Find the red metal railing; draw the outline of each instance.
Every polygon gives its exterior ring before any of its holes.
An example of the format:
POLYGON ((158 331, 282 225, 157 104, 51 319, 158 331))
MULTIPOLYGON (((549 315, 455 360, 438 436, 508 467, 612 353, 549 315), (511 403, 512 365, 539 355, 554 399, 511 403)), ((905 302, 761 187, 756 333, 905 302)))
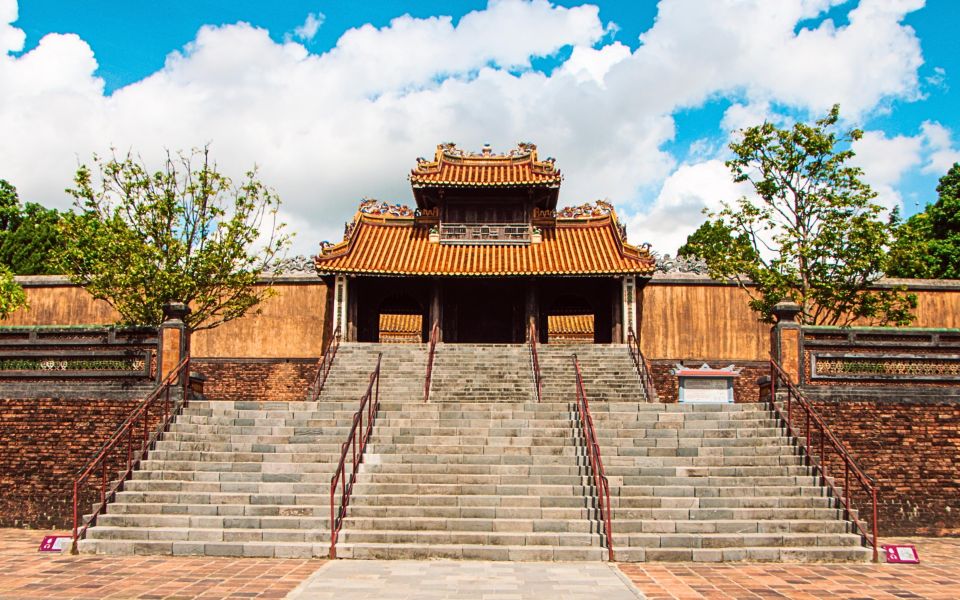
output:
POLYGON ((605 473, 595 429, 586 395, 579 363, 575 353, 572 358, 576 377, 576 385, 577 407, 581 429, 590 463, 598 504, 604 523, 609 560, 614 562, 614 548, 612 536, 609 484, 605 473))
POLYGON ((535 323, 531 323, 529 329, 532 365, 538 403, 542 398, 542 377, 539 360, 537 345, 538 331, 535 323))
POLYGON ((432 372, 435 355, 436 344, 438 343, 439 337, 439 321, 433 324, 429 340, 429 348, 424 388, 424 401, 426 404, 429 400, 432 376, 432 372))
POLYGON ((338 324, 326 347, 321 358, 318 362, 318 369, 310 388, 311 392, 310 397, 310 401, 316 401, 323 389, 325 382, 333 364, 341 339, 341 329, 338 324))
POLYGON ((76 554, 78 542, 135 469, 146 457, 149 449, 159 438, 177 413, 186 403, 189 381, 189 357, 185 357, 177 366, 131 413, 93 457, 79 472, 73 483, 73 533, 72 552, 76 554), (81 513, 81 508, 88 501, 96 505, 87 519, 81 513), (171 400, 171 391, 179 387, 182 395, 178 404, 176 394, 171 400), (97 486, 91 490, 86 484, 97 486))
POLYGON ((657 402, 658 398, 655 387, 653 385, 649 367, 646 359, 641 352, 639 342, 631 326, 628 330, 628 348, 633 359, 647 398, 648 402, 657 402))
POLYGON ((380 405, 379 386, 382 353, 378 354, 376 367, 370 376, 368 387, 360 401, 360 405, 353 417, 351 428, 346 441, 342 445, 341 456, 336 470, 331 479, 330 490, 330 527, 331 533, 330 558, 336 558, 336 545, 347 510, 359 467, 362 462, 366 446, 373 429, 380 405), (349 477, 346 472, 347 456, 351 457, 351 469, 349 477), (339 508, 336 502, 336 494, 339 483, 340 489, 339 508))
POLYGON ((810 464, 820 472, 820 477, 842 504, 847 518, 851 520, 861 535, 873 547, 873 560, 877 563, 879 554, 878 533, 878 493, 875 481, 863 471, 815 409, 803 395, 780 365, 771 359, 770 401, 774 410, 785 424, 788 434, 798 440, 810 464), (858 514, 854 514, 851 485, 851 475, 872 505, 872 516, 869 533, 858 514), (837 486, 837 476, 831 476, 827 450, 834 452, 834 459, 842 463, 842 488, 837 486), (785 411, 777 399, 778 390, 786 390, 785 411), (798 424, 793 420, 796 406, 799 412, 798 418, 803 422, 802 431, 798 430, 798 424))

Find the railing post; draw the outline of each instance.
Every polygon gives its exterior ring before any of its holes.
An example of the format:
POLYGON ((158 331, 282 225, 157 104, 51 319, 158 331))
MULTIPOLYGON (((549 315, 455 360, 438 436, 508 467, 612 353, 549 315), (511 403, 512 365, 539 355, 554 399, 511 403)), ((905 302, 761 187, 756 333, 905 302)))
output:
POLYGON ((160 350, 158 354, 159 361, 158 374, 158 382, 162 382, 170 375, 189 353, 190 340, 189 331, 184 320, 190 313, 189 307, 181 302, 168 302, 163 305, 163 314, 164 320, 160 327, 160 350))
POLYGON ((878 539, 878 514, 877 491, 876 485, 871 487, 873 516, 872 521, 873 547, 873 562, 879 562, 878 553, 879 544, 878 539))
POLYGON ((79 503, 79 481, 75 480, 73 484, 73 538, 71 548, 71 554, 78 554, 78 540, 79 522, 78 524, 79 513, 78 509, 79 503))
POLYGON ((795 382, 801 382, 801 327, 796 318, 802 311, 802 306, 792 302, 780 302, 773 307, 773 312, 777 322, 771 331, 771 356, 782 368, 787 375, 795 382))

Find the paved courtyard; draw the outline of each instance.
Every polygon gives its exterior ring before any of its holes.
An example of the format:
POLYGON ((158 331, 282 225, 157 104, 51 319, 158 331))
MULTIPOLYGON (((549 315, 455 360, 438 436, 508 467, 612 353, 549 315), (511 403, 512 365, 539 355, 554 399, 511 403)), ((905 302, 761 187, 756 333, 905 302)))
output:
POLYGON ((543 563, 430 560, 423 561, 405 560, 386 561, 380 560, 330 561, 318 570, 310 579, 288 597, 294 600, 353 600, 370 599, 393 600, 439 600, 446 599, 469 600, 510 600, 533 599, 558 600, 636 600, 642 597, 615 566, 602 563, 543 563))
POLYGON ((376 599, 439 598, 509 600, 525 598, 615 600, 647 597, 651 600, 682 599, 838 599, 878 600, 911 599, 952 600, 960 599, 960 538, 915 539, 923 563, 919 565, 865 564, 729 564, 723 565, 671 564, 533 563, 500 563, 440 561, 343 561, 140 556, 128 557, 38 554, 38 543, 47 532, 0 529, 0 599, 75 598, 173 599, 210 598, 376 599))

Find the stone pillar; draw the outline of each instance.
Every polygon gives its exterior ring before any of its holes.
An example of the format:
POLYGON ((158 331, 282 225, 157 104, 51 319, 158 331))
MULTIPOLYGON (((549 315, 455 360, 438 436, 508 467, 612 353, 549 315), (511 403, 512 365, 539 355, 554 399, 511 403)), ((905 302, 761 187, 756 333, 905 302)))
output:
POLYGON ((773 307, 772 311, 776 319, 776 323, 771 331, 771 357, 780 364, 783 369, 795 383, 801 383, 801 326, 797 321, 797 317, 802 311, 801 305, 791 302, 780 302, 773 307))
POLYGON ((429 321, 427 331, 428 341, 435 324, 439 326, 438 337, 438 341, 443 341, 442 311, 441 294, 441 284, 439 280, 434 279, 431 283, 429 313, 429 321))
POLYGON ((611 343, 619 343, 625 339, 624 332, 625 331, 623 305, 623 278, 619 278, 614 281, 612 288, 611 331, 611 343))
POLYGON ((348 333, 348 312, 347 308, 348 290, 347 279, 345 275, 336 275, 334 280, 333 297, 333 310, 332 308, 333 325, 332 330, 334 333, 339 326, 341 333, 341 338, 345 340, 348 333))
POLYGON ((524 335, 524 339, 528 344, 531 340, 530 339, 531 326, 537 335, 537 340, 539 343, 539 313, 536 280, 531 279, 526 282, 525 295, 525 315, 524 324, 525 330, 524 335))
POLYGON ((636 335, 639 335, 638 330, 636 296, 637 296, 636 277, 631 274, 622 278, 622 320, 621 335, 619 340, 614 340, 621 343, 626 343, 628 336, 628 332, 632 329, 636 335))
POLYGON ((160 327, 159 335, 160 341, 160 348, 158 354, 158 381, 163 381, 169 374, 173 372, 182 360, 189 355, 190 343, 189 333, 184 321, 185 317, 190 313, 189 307, 181 302, 169 302, 163 305, 164 320, 160 327))

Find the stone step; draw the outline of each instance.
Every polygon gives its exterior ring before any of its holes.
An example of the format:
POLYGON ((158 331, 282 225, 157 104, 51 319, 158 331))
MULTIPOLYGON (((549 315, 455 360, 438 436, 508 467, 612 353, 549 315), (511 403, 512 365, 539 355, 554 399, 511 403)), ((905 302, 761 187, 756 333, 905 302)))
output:
POLYGON ((809 562, 867 562, 872 555, 872 551, 866 547, 848 546, 833 547, 825 546, 805 547, 786 546, 782 547, 745 547, 713 549, 665 548, 630 548, 616 547, 615 560, 622 562, 733 562, 746 561, 753 562, 782 562, 786 563, 809 562))
POLYGON ((344 544, 361 544, 376 543, 429 545, 498 546, 520 546, 529 547, 533 546, 554 547, 600 547, 600 537, 592 533, 549 532, 507 532, 412 530, 358 530, 347 528, 341 532, 341 539, 344 544))
POLYGON ((630 496, 611 497, 611 506, 616 510, 657 508, 676 509, 726 509, 749 508, 835 508, 837 504, 836 499, 822 494, 815 495, 771 496, 749 496, 745 497, 733 496, 630 496))
POLYGON ((537 546, 494 546, 455 544, 350 543, 337 545, 337 556, 341 558, 368 559, 405 559, 409 560, 440 559, 501 561, 606 561, 607 550, 599 547, 537 546))
MULTIPOLYGON (((185 556, 189 555, 235 557, 280 558, 308 558, 327 557, 329 553, 329 541, 322 543, 232 542, 166 541, 99 539, 90 538, 79 541, 80 552, 94 554, 185 556)), ((95 528, 91 528, 87 535, 93 535, 95 528)))
POLYGON ((171 514, 113 514, 109 512, 98 517, 97 527, 140 528, 163 527, 213 529, 219 530, 228 529, 251 529, 255 530, 268 529, 327 529, 328 517, 302 516, 287 517, 283 516, 238 516, 171 514))
MULTIPOLYGON (((305 499, 312 499, 313 503, 304 505, 290 504, 260 504, 243 501, 228 503, 224 500, 214 503, 188 503, 192 498, 182 496, 167 501, 162 497, 145 496, 141 498, 125 497, 119 499, 109 507, 109 514, 145 514, 168 515, 173 514, 207 516, 251 516, 255 517, 274 516, 290 517, 294 516, 329 517, 329 498, 318 495, 301 495, 305 499)), ((295 501, 300 501, 299 496, 295 501)))
POLYGON ((530 519, 544 522, 566 520, 586 523, 590 518, 597 519, 597 510, 584 507, 575 508, 559 507, 488 507, 466 506, 416 506, 373 504, 365 504, 361 501, 351 501, 349 511, 351 518, 361 519, 381 516, 386 512, 393 518, 456 519, 486 519, 491 520, 530 519))
POLYGON ((808 547, 825 546, 834 547, 851 546, 856 547, 861 545, 861 537, 853 534, 815 533, 661 533, 623 533, 614 531, 615 547, 628 548, 648 548, 718 549, 752 547, 808 547))
POLYGON ((136 528, 99 525, 91 529, 88 539, 95 540, 169 541, 218 542, 243 543, 247 542, 286 543, 329 543, 330 533, 325 529, 302 529, 290 528, 282 529, 248 528, 228 529, 193 527, 148 527, 136 528))
POLYGON ((638 519, 622 518, 621 511, 615 511, 613 515, 614 532, 619 536, 631 536, 635 533, 664 534, 792 534, 796 533, 811 534, 844 534, 850 531, 850 525, 840 519, 839 515, 833 515, 833 520, 821 519, 785 519, 766 517, 756 517, 739 520, 692 520, 684 518, 678 519, 638 519))

